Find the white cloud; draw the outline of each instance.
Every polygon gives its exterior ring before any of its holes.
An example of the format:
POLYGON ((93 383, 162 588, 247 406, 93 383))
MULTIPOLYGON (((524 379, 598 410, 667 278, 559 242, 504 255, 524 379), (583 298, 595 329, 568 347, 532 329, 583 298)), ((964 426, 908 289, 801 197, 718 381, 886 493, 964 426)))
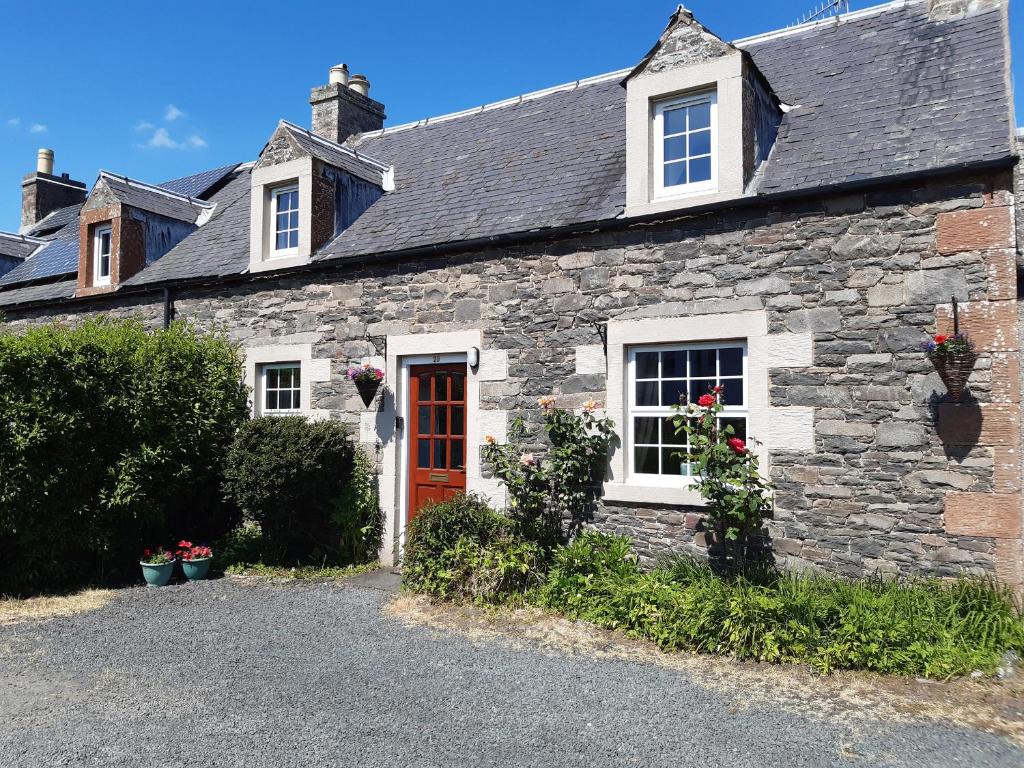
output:
POLYGON ((186 115, 184 111, 172 104, 169 104, 166 108, 164 114, 164 120, 168 122, 172 122, 186 115))
POLYGON ((17 126, 21 123, 20 118, 16 117, 12 117, 7 120, 7 124, 11 126, 17 126))
POLYGON ((46 132, 48 129, 46 125, 38 123, 34 123, 30 129, 30 133, 37 134, 46 132))
POLYGON ((207 142, 203 138, 197 134, 193 134, 188 137, 188 143, 191 147, 198 148, 204 148, 207 146, 207 142))
POLYGON ((153 134, 147 142, 147 146, 155 148, 177 149, 182 147, 179 143, 171 138, 167 130, 161 127, 156 129, 153 134))
POLYGON ((133 129, 138 132, 142 132, 147 131, 154 128, 153 123, 143 120, 138 123, 133 129))

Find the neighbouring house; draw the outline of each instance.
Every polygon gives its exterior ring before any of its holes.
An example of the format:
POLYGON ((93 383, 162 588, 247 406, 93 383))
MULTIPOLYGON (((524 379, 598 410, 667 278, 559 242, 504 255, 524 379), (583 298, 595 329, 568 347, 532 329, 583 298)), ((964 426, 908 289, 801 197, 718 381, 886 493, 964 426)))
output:
POLYGON ((700 503, 665 418, 679 398, 722 385, 730 422, 758 448, 778 491, 770 541, 780 563, 844 573, 981 573, 1022 584, 1021 398, 1018 245, 1014 190, 1017 150, 1012 109, 1007 9, 999 0, 906 0, 732 42, 718 38, 681 6, 637 66, 417 123, 385 128, 385 105, 370 97, 368 80, 339 65, 311 96, 311 131, 281 120, 254 160, 156 185, 102 171, 91 188, 53 173, 51 152, 25 181, 21 233, 0 234, 0 305, 8 327, 102 313, 143 318, 155 328, 175 317, 225 331, 243 346, 255 414, 297 413, 347 421, 378 460, 381 501, 387 513, 386 561, 399 553, 406 522, 420 503, 466 488, 503 503, 504 491, 481 465, 481 445, 488 434, 503 440, 511 417, 539 423, 537 397, 552 394, 567 408, 597 399, 618 428, 595 525, 632 536, 642 557, 706 548, 700 503), (981 352, 965 399, 954 403, 917 345, 952 326, 955 301, 959 322, 981 352), (365 360, 386 370, 386 387, 366 409, 344 371, 365 360))

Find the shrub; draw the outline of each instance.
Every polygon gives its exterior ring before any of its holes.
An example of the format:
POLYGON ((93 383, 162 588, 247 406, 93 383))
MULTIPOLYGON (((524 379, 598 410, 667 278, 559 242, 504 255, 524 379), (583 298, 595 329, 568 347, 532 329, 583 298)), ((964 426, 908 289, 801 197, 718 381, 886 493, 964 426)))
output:
POLYGON ((404 586, 445 599, 486 603, 501 603, 523 595, 542 581, 544 566, 544 551, 538 544, 520 537, 515 522, 492 509, 481 499, 472 495, 459 495, 445 502, 430 504, 419 511, 407 527, 403 579, 404 586))
MULTIPOLYGON (((309 421, 301 416, 256 418, 243 425, 229 451, 224 483, 224 494, 242 509, 248 521, 258 524, 264 540, 261 546, 264 561, 273 565, 319 562, 339 563, 376 545, 371 539, 377 505, 349 488, 354 476, 363 486, 373 480, 355 472, 355 449, 345 425, 335 421, 309 421)), ((364 464, 359 472, 368 472, 364 464)))
POLYGON ((542 603, 567 615, 654 641, 665 650, 687 649, 699 652, 731 654, 737 658, 769 662, 792 661, 809 663, 823 672, 839 669, 862 669, 892 674, 943 677, 966 674, 976 669, 992 672, 1006 650, 1024 651, 1024 621, 1009 592, 992 584, 976 580, 898 582, 875 579, 852 580, 785 574, 762 569, 724 579, 704 564, 686 558, 650 572, 641 572, 627 540, 588 532, 557 553, 540 598, 542 603))
POLYGON ((339 546, 343 557, 347 562, 356 563, 370 562, 378 556, 384 533, 384 516, 380 506, 378 489, 373 462, 363 450, 355 450, 351 479, 344 489, 340 503, 335 509, 332 519, 339 529, 340 539, 339 546))
POLYGON ((176 323, 165 331, 147 332, 140 322, 91 319, 75 327, 53 324, 37 326, 20 334, 0 333, 0 488, 0 592, 21 593, 71 587, 137 573, 137 555, 148 542, 176 540, 183 535, 207 540, 221 535, 237 523, 237 510, 223 503, 219 490, 228 445, 249 411, 237 349, 221 336, 202 334, 188 324, 176 323))

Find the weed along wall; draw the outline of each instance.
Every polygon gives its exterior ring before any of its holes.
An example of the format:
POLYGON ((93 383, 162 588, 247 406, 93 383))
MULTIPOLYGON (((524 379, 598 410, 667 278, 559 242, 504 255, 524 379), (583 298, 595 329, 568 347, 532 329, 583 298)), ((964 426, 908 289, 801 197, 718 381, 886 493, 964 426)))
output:
MULTIPOLYGON (((389 517, 385 555, 390 557, 402 532, 403 473, 396 423, 402 400, 391 372, 399 370, 404 338, 418 339, 418 355, 452 351, 432 346, 453 333, 476 334, 481 362, 471 375, 478 421, 467 435, 467 486, 503 504, 504 492, 478 459, 485 434, 504 440, 510 420, 520 414, 535 431, 541 419, 537 398, 554 394, 559 407, 578 407, 592 398, 605 408, 620 438, 593 522, 604 531, 630 535, 644 561, 671 551, 703 551, 707 544, 700 501, 683 488, 631 482, 628 446, 630 352, 646 343, 731 341, 745 350, 748 436, 758 441, 763 467, 776 487, 774 519, 767 525, 777 559, 790 568, 817 566, 839 574, 991 574, 1016 585, 1021 582, 1019 327, 1010 175, 938 179, 880 191, 741 209, 516 246, 174 290, 175 315, 225 332, 248 350, 285 350, 310 367, 309 410, 351 424, 367 447, 378 447, 381 499, 389 517), (950 298, 958 301, 961 325, 977 345, 978 357, 962 402, 946 402, 945 387, 918 344, 951 329, 950 298), (364 359, 390 371, 384 394, 368 412, 344 372, 364 359)), ((141 316, 155 327, 163 316, 158 295, 82 301, 59 310, 69 320, 96 312, 141 316)), ((54 309, 8 312, 12 328, 54 316, 54 309)))

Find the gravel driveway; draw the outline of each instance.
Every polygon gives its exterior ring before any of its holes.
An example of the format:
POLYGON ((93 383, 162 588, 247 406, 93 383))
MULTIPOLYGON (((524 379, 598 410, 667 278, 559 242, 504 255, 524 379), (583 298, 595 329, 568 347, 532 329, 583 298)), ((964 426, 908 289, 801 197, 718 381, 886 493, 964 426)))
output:
POLYGON ((923 766, 1023 766, 1024 751, 997 736, 935 724, 821 721, 772 707, 736 707, 733 698, 702 687, 677 670, 613 659, 593 659, 514 646, 499 639, 481 641, 405 624, 381 612, 391 594, 356 583, 276 585, 223 580, 159 589, 127 589, 99 611, 43 622, 0 627, 0 766, 481 766, 923 766))

